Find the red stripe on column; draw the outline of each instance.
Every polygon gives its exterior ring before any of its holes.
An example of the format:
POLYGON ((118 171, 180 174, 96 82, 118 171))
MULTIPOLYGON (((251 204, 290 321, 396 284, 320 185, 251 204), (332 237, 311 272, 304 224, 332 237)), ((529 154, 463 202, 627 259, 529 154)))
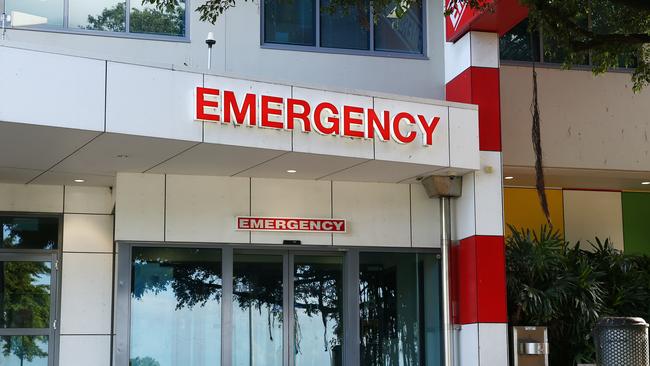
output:
POLYGON ((454 319, 456 324, 488 323, 507 323, 507 317, 505 262, 505 253, 504 238, 500 236, 473 236, 462 240, 453 250, 454 263, 455 267, 452 285, 455 289, 452 303, 457 310, 457 315, 454 319))
POLYGON ((479 106, 479 146, 481 151, 501 151, 500 100, 499 68, 470 67, 457 76, 446 85, 446 100, 451 101, 465 103, 475 104, 479 106))

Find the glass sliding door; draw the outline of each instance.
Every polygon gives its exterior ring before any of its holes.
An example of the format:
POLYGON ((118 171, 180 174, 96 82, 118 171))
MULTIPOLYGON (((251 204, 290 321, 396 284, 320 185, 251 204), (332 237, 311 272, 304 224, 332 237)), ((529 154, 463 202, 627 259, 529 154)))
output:
POLYGON ((441 344, 439 274, 438 261, 433 254, 362 252, 359 254, 360 284, 360 309, 361 365, 368 366, 418 365, 425 366, 437 366, 441 364, 441 344))
POLYGON ((343 323, 343 255, 294 255, 293 260, 293 332, 294 360, 295 366, 337 366, 342 365, 342 350, 344 330, 343 323))
POLYGON ((283 287, 285 255, 281 254, 259 254, 249 251, 235 251, 233 257, 233 280, 232 309, 233 339, 232 356, 233 366, 283 366, 284 321, 284 294, 283 287))
POLYGON ((134 247, 132 253, 131 320, 131 346, 129 362, 131 366, 151 365, 162 366, 209 366, 220 365, 221 351, 221 308, 222 288, 221 249, 134 247))

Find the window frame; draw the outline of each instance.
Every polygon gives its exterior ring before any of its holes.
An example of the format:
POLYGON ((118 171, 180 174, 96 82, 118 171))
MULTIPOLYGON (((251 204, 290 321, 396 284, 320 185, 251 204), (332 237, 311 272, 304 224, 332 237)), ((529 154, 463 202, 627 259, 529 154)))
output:
MULTIPOLYGON (((125 32, 79 29, 69 27, 69 0, 63 0, 63 24, 62 28, 45 26, 31 26, 14 28, 11 23, 7 23, 6 30, 19 30, 43 32, 54 33, 78 35, 87 35, 105 37, 159 41, 187 43, 191 42, 190 38, 191 6, 191 0, 185 0, 185 32, 184 36, 178 36, 154 34, 142 33, 134 33, 130 31, 130 21, 131 5, 132 1, 140 1, 138 0, 124 0, 126 12, 125 17, 125 32)), ((0 0, 0 9, 2 14, 6 14, 6 0, 0 0)))
MULTIPOLYGON (((32 336, 48 335, 48 366, 54 366, 59 364, 60 330, 60 320, 61 303, 60 292, 61 276, 60 259, 62 256, 64 215, 60 213, 16 212, 12 211, 0 211, 0 215, 4 216, 27 217, 37 218, 40 217, 54 217, 58 219, 58 223, 57 244, 56 249, 9 249, 0 247, 0 261, 13 262, 41 261, 51 263, 50 288, 50 316, 48 328, 0 328, 0 336, 32 336)), ((4 0, 0 0, 0 5, 4 5, 4 0)))
MULTIPOLYGON (((421 12, 422 26, 422 53, 410 53, 404 52, 375 50, 375 35, 374 31, 375 25, 375 21, 370 21, 369 38, 369 50, 364 50, 327 47, 322 47, 320 36, 321 31, 320 20, 320 0, 313 0, 315 3, 315 45, 313 46, 287 44, 266 42, 265 37, 265 0, 260 0, 260 47, 263 49, 293 51, 322 53, 346 55, 397 58, 423 60, 428 60, 428 35, 427 0, 422 0, 421 12)), ((373 11, 373 5, 371 0, 369 8, 370 15, 373 11)))
MULTIPOLYGON (((360 334, 359 311, 360 307, 359 288, 359 252, 384 252, 433 254, 440 261, 441 248, 385 247, 370 246, 366 247, 329 247, 314 245, 274 245, 207 243, 151 242, 117 241, 117 260, 115 314, 115 364, 128 366, 130 358, 132 255, 133 247, 165 247, 221 249, 222 284, 221 323, 221 366, 232 366, 232 332, 226 330, 232 326, 233 259, 235 251, 244 250, 253 254, 267 253, 283 255, 283 317, 285 324, 283 331, 283 365, 295 366, 294 359, 291 355, 294 349, 292 336, 294 327, 293 290, 294 262, 293 258, 297 255, 341 255, 343 259, 342 271, 343 289, 343 325, 344 329, 342 365, 359 365, 360 355, 360 334)), ((444 279, 441 274, 438 283, 444 279)), ((444 349, 440 347, 441 354, 444 349)))

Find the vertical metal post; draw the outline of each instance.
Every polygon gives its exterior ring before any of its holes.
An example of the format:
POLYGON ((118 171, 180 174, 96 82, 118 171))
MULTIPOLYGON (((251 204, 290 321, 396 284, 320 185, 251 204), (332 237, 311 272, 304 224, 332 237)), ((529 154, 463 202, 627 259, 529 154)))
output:
POLYGON ((451 224, 450 201, 450 197, 440 196, 441 240, 441 258, 442 300, 442 321, 444 361, 444 366, 453 366, 453 353, 452 344, 453 330, 451 318, 450 283, 449 266, 449 261, 451 242, 451 224))

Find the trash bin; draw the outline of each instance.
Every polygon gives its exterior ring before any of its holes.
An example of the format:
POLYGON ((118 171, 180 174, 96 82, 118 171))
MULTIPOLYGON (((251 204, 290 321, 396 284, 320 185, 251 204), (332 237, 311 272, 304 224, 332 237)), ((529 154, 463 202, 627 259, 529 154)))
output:
POLYGON ((609 317, 600 319, 597 323, 594 330, 594 340, 596 348, 596 357, 597 365, 602 366, 650 366, 649 359, 648 325, 643 318, 631 318, 609 317))

